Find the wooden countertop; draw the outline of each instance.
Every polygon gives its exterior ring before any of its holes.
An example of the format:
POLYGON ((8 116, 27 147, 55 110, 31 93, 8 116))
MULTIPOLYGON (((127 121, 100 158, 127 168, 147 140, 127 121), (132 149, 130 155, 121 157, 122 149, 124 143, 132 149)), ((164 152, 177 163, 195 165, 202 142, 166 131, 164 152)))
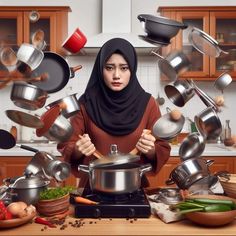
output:
POLYGON ((171 235, 180 236, 189 235, 193 236, 208 235, 214 235, 218 236, 229 235, 236 236, 236 221, 228 225, 221 227, 216 228, 212 228, 202 227, 192 223, 187 220, 183 220, 178 222, 174 222, 167 224, 163 222, 158 218, 151 216, 150 218, 133 220, 124 218, 120 219, 108 219, 104 218, 99 220, 100 219, 83 219, 82 222, 84 222, 83 226, 78 227, 74 227, 68 222, 74 222, 78 219, 72 217, 68 217, 66 220, 67 227, 64 229, 60 229, 60 225, 55 228, 48 228, 44 230, 44 226, 39 224, 33 223, 28 223, 19 227, 11 229, 0 229, 0 235, 12 235, 25 236, 29 235, 33 236, 44 235, 109 235, 160 235, 164 236, 171 235))

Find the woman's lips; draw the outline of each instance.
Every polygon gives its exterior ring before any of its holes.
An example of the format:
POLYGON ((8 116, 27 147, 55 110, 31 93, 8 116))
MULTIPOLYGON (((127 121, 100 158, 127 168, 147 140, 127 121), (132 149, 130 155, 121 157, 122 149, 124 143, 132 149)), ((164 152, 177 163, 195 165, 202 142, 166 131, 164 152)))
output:
POLYGON ((113 82, 112 85, 112 86, 117 87, 121 86, 121 83, 117 82, 113 82))

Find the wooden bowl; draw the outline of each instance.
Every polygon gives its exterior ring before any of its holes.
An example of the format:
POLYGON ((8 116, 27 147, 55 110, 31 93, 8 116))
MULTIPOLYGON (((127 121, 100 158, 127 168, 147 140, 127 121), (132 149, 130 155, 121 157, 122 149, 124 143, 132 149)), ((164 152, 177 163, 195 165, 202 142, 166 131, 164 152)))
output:
POLYGON ((228 196, 234 198, 236 198, 236 174, 230 174, 230 179, 228 180, 225 178, 218 176, 220 177, 218 177, 224 191, 227 195, 228 196))
POLYGON ((64 213, 69 210, 70 200, 70 195, 68 194, 64 196, 56 199, 44 200, 39 200, 36 206, 37 211, 42 215, 47 216, 53 216, 55 215, 64 213))
MULTIPOLYGON (((235 220, 236 214, 236 210, 230 210, 232 211, 220 212, 194 212, 188 213, 185 215, 187 219, 188 219, 197 224, 205 226, 209 226, 213 227, 218 226, 222 226, 230 223, 235 220)), ((205 198, 214 199, 231 200, 235 202, 236 202, 236 199, 233 199, 225 196, 213 195, 193 195, 195 196, 191 196, 191 198, 205 198)))
POLYGON ((32 214, 25 216, 21 218, 17 218, 8 220, 0 220, 0 228, 10 228, 17 227, 21 225, 25 224, 29 222, 36 216, 36 212, 33 212, 32 214))

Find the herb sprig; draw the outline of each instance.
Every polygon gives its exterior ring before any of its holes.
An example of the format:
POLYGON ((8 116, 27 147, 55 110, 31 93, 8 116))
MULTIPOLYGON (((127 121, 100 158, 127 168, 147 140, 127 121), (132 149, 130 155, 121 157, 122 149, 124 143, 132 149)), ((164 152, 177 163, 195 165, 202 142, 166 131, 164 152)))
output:
POLYGON ((45 200, 56 199, 61 197, 69 193, 74 190, 75 190, 75 187, 70 186, 66 186, 64 187, 58 187, 46 189, 40 192, 40 195, 39 199, 41 200, 45 200))

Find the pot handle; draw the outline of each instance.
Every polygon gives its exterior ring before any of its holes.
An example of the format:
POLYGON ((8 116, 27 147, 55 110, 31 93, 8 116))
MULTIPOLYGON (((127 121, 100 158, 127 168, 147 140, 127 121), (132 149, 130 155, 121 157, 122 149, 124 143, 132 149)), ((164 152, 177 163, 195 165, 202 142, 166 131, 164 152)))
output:
POLYGON ((137 17, 139 21, 140 19, 140 23, 141 21, 145 22, 146 19, 141 15, 137 15, 139 16, 137 17))
POLYGON ((206 160, 206 164, 207 166, 211 166, 214 162, 214 160, 206 160))
POLYGON ((151 164, 147 164, 140 167, 140 177, 146 172, 153 170, 152 169, 152 168, 151 164))
POLYGON ((88 173, 89 173, 89 167, 86 165, 79 165, 78 167, 78 171, 82 171, 88 173))
POLYGON ((166 185, 170 185, 175 184, 175 183, 170 177, 169 179, 165 181, 166 185))

